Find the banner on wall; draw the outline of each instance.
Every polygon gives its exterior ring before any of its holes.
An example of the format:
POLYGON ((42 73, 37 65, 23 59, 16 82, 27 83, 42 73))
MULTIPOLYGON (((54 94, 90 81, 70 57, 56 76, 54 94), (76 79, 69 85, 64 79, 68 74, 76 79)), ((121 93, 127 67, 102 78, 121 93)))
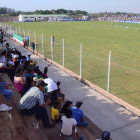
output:
POLYGON ((13 34, 13 39, 17 42, 23 45, 24 37, 20 36, 16 34, 13 34))

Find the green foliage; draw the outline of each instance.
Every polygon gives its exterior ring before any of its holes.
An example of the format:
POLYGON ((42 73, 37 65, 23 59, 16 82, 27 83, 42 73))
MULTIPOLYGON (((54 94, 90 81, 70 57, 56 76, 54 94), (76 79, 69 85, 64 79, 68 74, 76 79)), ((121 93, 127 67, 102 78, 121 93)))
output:
POLYGON ((33 14, 62 14, 77 15, 87 15, 88 13, 86 11, 78 10, 75 11, 62 9, 52 10, 35 10, 34 12, 30 12, 16 11, 13 9, 4 7, 0 7, 0 14, 9 14, 11 16, 18 16, 20 14, 28 14, 26 15, 33 14))
POLYGON ((1 7, 0 8, 0 14, 6 14, 15 12, 15 10, 11 8, 1 7))

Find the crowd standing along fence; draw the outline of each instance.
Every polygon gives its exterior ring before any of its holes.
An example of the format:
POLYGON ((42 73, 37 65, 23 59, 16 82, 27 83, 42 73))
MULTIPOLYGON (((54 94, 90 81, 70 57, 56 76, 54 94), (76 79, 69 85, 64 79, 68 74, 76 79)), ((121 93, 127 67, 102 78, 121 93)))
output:
POLYGON ((2 24, 3 30, 5 34, 12 37, 14 33, 18 34, 26 39, 27 35, 29 38, 28 47, 32 48, 32 42, 36 43, 35 44, 35 50, 40 53, 45 57, 50 59, 72 71, 78 75, 82 78, 86 79, 96 85, 100 87, 110 93, 139 108, 140 108, 140 73, 139 68, 140 70, 140 65, 138 65, 138 62, 130 62, 127 56, 121 56, 121 61, 117 61, 120 60, 120 55, 118 55, 111 51, 104 55, 97 53, 99 54, 93 54, 89 51, 90 52, 87 51, 84 42, 79 42, 79 46, 74 46, 73 47, 72 42, 66 41, 63 37, 62 39, 58 38, 55 38, 54 43, 51 35, 48 39, 44 36, 43 32, 30 31, 30 29, 26 29, 19 27, 14 27, 10 25, 6 24, 2 24))

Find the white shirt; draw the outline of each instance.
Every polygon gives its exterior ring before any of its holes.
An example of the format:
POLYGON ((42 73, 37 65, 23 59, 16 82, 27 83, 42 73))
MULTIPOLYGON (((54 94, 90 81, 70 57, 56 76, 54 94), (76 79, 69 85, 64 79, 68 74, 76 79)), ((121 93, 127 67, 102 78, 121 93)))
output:
POLYGON ((5 56, 0 56, 0 67, 5 66, 6 68, 6 61, 5 56))
POLYGON ((71 136, 72 134, 72 127, 76 125, 77 123, 75 119, 73 118, 66 118, 66 116, 62 116, 61 121, 62 119, 62 126, 61 133, 64 135, 71 136))
POLYGON ((5 56, 0 56, 0 63, 6 63, 6 61, 5 56))
POLYGON ((58 89, 57 86, 57 85, 51 78, 47 78, 43 80, 45 81, 44 82, 48 84, 47 88, 48 86, 48 92, 50 92, 58 89))

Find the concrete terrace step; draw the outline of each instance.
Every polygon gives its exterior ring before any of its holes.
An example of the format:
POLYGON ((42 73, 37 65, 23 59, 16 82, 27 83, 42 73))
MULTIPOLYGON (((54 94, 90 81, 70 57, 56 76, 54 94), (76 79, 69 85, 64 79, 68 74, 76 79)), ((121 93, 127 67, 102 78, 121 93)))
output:
MULTIPOLYGON (((87 140, 87 138, 90 139, 90 136, 92 140, 94 135, 95 136, 98 138, 100 138, 101 132, 101 131, 99 128, 97 131, 97 127, 95 124, 93 125, 88 128, 90 130, 86 131, 81 132, 83 131, 80 130, 80 134, 81 133, 87 132, 88 133, 83 135, 88 135, 84 137, 86 137, 87 140), (93 128, 95 129, 92 129, 93 128)), ((11 46, 15 46, 18 50, 22 52, 23 55, 25 55, 29 52, 24 48, 22 47, 18 47, 20 46, 11 41, 8 42, 11 44, 16 44, 11 46)), ((35 61, 39 61, 39 64, 38 62, 40 69, 41 67, 41 71, 45 65, 44 66, 45 62, 47 66, 48 65, 46 61, 42 60, 44 61, 41 61, 41 64, 39 60, 40 59, 42 58, 36 58, 38 59, 35 61), (41 65, 42 64, 44 65, 41 65)), ((34 57, 33 59, 37 57, 35 55, 31 55, 34 57)), ((51 66, 50 69, 53 69, 51 67, 53 66, 51 66)), ((64 79, 65 80, 64 78, 62 81, 62 83, 64 79)), ((91 123, 90 124, 92 123, 93 124, 90 120, 91 123)))
POLYGON ((0 112, 0 139, 3 140, 13 140, 13 139, 17 134, 17 133, 14 126, 13 121, 11 119, 11 115, 7 112, 0 112))
MULTIPOLYGON (((44 131, 41 130, 39 126, 37 127, 36 128, 36 124, 39 124, 38 123, 34 116, 22 116, 18 110, 18 105, 20 98, 20 96, 16 91, 13 85, 12 85, 8 88, 11 89, 14 93, 12 99, 9 104, 9 106, 11 106, 14 108, 9 112, 0 112, 2 115, 0 116, 3 124, 1 125, 0 126, 2 126, 5 128, 1 128, 1 138, 6 140, 10 139, 10 140, 14 139, 21 140, 32 140, 30 139, 38 140, 42 139, 43 140, 48 140, 47 136, 44 131), (4 135, 8 136, 5 139, 4 135), (6 133, 8 134, 5 134, 6 133)), ((4 74, 0 75, 7 83, 12 83, 9 78, 7 74, 6 73, 2 73, 4 74)))
MULTIPOLYGON (((93 134, 93 129, 94 127, 95 129, 95 125, 92 125, 94 124, 90 121, 89 120, 90 127, 88 125, 88 128, 80 127, 77 128, 80 135, 81 136, 83 136, 84 140, 95 140, 95 138, 93 134), (92 127, 92 129, 89 130, 89 128, 92 127)), ((61 135, 61 123, 59 122, 55 125, 59 134, 59 136, 60 134, 63 139, 65 139, 63 138, 73 140, 73 137, 68 137, 61 135)), ((47 107, 47 110, 50 121, 51 121, 51 108, 49 107, 47 107)), ((100 134, 101 131, 99 129, 97 134, 100 134)), ((65 114, 60 113, 61 116, 65 114)))

